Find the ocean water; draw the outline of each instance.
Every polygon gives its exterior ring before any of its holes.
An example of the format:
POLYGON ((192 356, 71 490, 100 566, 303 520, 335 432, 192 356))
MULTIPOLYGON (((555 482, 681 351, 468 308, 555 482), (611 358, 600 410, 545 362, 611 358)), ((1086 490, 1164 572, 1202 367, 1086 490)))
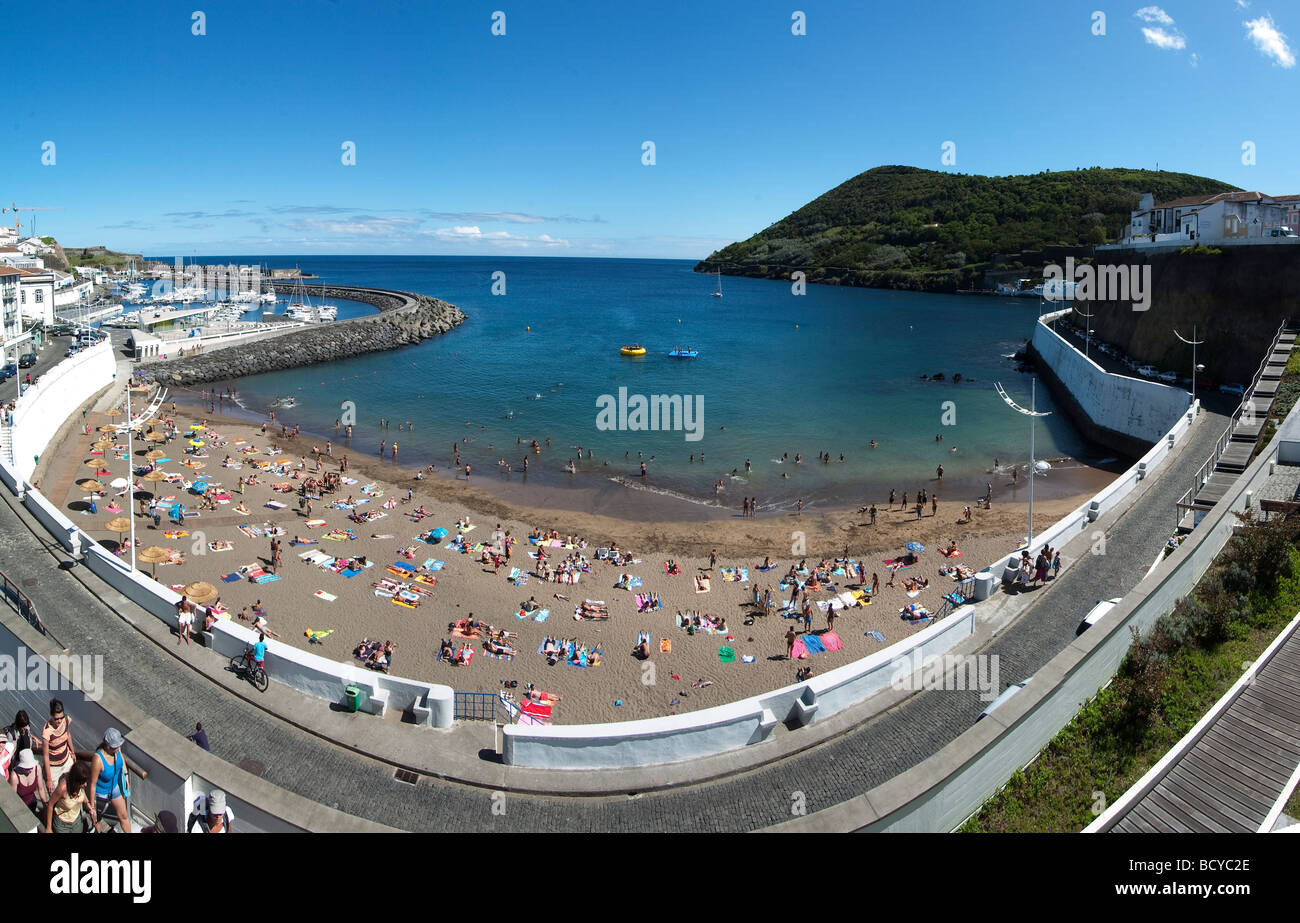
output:
MULTIPOLYGON (((945 469, 944 483, 983 484, 995 464, 1027 463, 1030 422, 1006 406, 993 387, 998 380, 1021 406, 1030 405, 1030 379, 1008 358, 1030 335, 1039 310, 1037 300, 937 295, 812 285, 795 296, 788 283, 723 276, 724 298, 712 298, 716 278, 691 272, 690 261, 459 257, 196 257, 196 262, 264 262, 273 267, 298 265, 327 282, 405 289, 442 298, 464 309, 469 321, 443 337, 396 351, 239 380, 239 406, 259 420, 284 396, 298 401, 276 417, 324 440, 347 407, 355 407, 356 423, 349 452, 377 457, 380 440, 398 441, 401 466, 451 465, 454 442, 476 475, 518 482, 527 455, 531 482, 589 487, 618 482, 707 504, 759 495, 761 509, 814 508, 864 502, 891 488, 913 492, 945 469), (698 441, 683 430, 637 431, 600 429, 597 424, 601 396, 616 399, 621 388, 631 395, 678 395, 703 409, 698 441), (678 361, 665 355, 678 344, 699 349, 699 359, 678 361), (618 347, 636 341, 648 349, 645 358, 623 358, 618 347), (494 273, 503 273, 504 294, 493 294, 494 273), (942 372, 947 382, 921 381, 921 376, 942 372), (544 446, 541 455, 528 450, 533 438, 544 446), (509 475, 497 463, 503 459, 515 468, 509 475)), ((1096 459, 1101 452, 1085 443, 1040 384, 1036 436, 1038 458, 1096 459)), ((341 317, 369 314, 370 307, 334 299, 341 317)))

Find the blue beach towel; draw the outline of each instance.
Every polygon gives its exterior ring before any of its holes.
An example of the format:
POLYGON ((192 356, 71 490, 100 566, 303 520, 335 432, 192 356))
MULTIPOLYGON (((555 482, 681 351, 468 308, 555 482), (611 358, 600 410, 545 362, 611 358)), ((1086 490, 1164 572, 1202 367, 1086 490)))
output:
POLYGON ((534 622, 541 623, 546 621, 550 614, 550 609, 539 609, 534 616, 534 622))
POLYGON ((826 649, 823 643, 817 635, 809 633, 801 636, 805 646, 809 654, 815 654, 825 652, 826 649))
POLYGON ((222 576, 220 579, 227 583, 241 581, 244 577, 238 573, 231 573, 222 576))
POLYGON ((884 643, 886 639, 884 634, 879 630, 873 630, 866 633, 866 636, 872 637, 876 641, 880 643, 884 643))

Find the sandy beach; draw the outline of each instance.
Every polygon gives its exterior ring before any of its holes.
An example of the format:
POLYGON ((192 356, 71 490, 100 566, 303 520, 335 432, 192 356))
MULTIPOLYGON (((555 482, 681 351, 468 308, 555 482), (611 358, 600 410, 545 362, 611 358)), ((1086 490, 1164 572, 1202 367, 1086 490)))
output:
MULTIPOLYGON (((993 510, 974 509, 971 522, 958 522, 969 499, 944 501, 941 485, 922 481, 940 494, 937 513, 887 506, 880 497, 876 524, 851 510, 742 518, 739 511, 707 522, 640 520, 504 500, 487 477, 455 478, 441 468, 417 481, 412 470, 336 443, 326 456, 324 441, 304 435, 287 439, 242 420, 166 407, 179 432, 204 421, 203 445, 187 456, 188 436, 160 444, 168 459, 158 469, 181 480, 137 484, 136 503, 109 499, 125 491, 109 489, 89 512, 91 494, 79 484, 96 473, 85 461, 105 458, 103 485, 126 474, 125 448, 93 449, 99 426, 121 420, 91 413, 82 429, 66 426, 59 445, 46 453, 35 476, 49 496, 105 545, 116 549, 119 536, 105 527, 116 516, 135 516, 138 550, 154 544, 180 552, 184 562, 157 565, 157 580, 175 588, 201 580, 216 586, 229 618, 260 600, 278 640, 345 662, 363 639, 394 641, 393 674, 451 685, 459 691, 495 691, 514 680, 516 697, 528 681, 560 698, 552 713, 555 723, 587 723, 662 716, 721 704, 794 682, 802 666, 821 674, 903 639, 925 626, 900 619, 899 608, 913 602, 936 612, 956 584, 938 569, 961 563, 975 572, 1011 552, 1025 532, 1026 508, 1008 479, 994 485, 993 510), (806 560, 808 570, 846 554, 882 584, 871 604, 835 611, 834 634, 843 647, 789 661, 785 636, 797 620, 753 612, 753 590, 771 588, 778 606, 792 595, 778 586, 792 565, 806 560), (542 581, 528 536, 535 530, 555 531, 587 548, 545 547, 552 565, 580 552, 591 565, 575 585, 542 581), (465 643, 449 634, 448 623, 470 617, 514 634, 512 659, 486 657, 482 637, 465 643), (537 651, 549 637, 604 651, 599 666, 552 665, 537 651), (347 482, 300 510, 298 488, 305 477, 319 476, 313 447, 321 449, 320 473, 338 473, 340 458, 348 456, 347 482), (926 577, 930 585, 912 596, 890 581, 885 561, 901 555, 906 542, 918 542, 927 549, 895 578, 926 577), (138 512, 139 499, 155 494, 186 504, 184 527, 163 519, 159 528, 138 512), (281 529, 281 561, 275 581, 258 583, 239 575, 241 567, 270 565, 270 535, 249 534, 281 529), (497 570, 482 563, 478 543, 490 543, 498 525, 515 540, 511 560, 497 570), (364 556, 372 566, 349 578, 299 558, 314 552, 329 558, 364 556), (725 619, 726 631, 690 633, 676 624, 679 611, 725 619), (437 661, 442 639, 470 644, 476 654, 468 667, 437 661), (416 588, 418 604, 411 609, 375 592, 381 579, 416 588), (195 517, 201 498, 184 488, 199 472, 213 492, 231 495, 195 517), (608 604, 607 621, 574 620, 575 607, 588 598, 608 604), (618 546, 640 562, 615 566, 597 557, 597 549, 618 546), (440 560, 432 585, 416 582, 403 570, 440 560), (551 613, 543 621, 518 615, 529 598, 551 613), (638 613, 637 594, 658 594, 663 608, 638 613), (467 516, 475 527, 464 534, 468 554, 449 545, 467 516), (644 662, 632 654, 642 631, 649 635, 651 656, 644 662), (449 533, 438 545, 415 540, 436 527, 449 533), (747 570, 747 581, 727 582, 721 569, 747 570), (710 573, 710 591, 697 594, 695 576, 710 573), (256 471, 260 483, 239 491, 239 479, 256 471), (521 586, 507 579, 513 567, 530 573, 521 586), (614 587, 624 573, 641 580, 635 588, 614 587), (962 556, 949 559, 938 552, 955 540, 962 556), (329 540, 327 533, 350 528, 356 539, 329 540), (349 513, 383 514, 369 523, 351 521, 349 513), (734 663, 719 659, 723 647, 734 651, 734 663), (311 644, 306 632, 333 632, 311 644), (665 573, 668 560, 676 561, 681 573, 665 573), (417 522, 410 515, 420 506, 429 512, 417 522), (280 474, 257 465, 283 464, 280 474), (333 508, 350 497, 354 509, 333 508), (292 546, 295 536, 314 543, 292 546), (776 566, 760 572, 765 557, 776 566)), ((1110 478, 1104 471, 1073 471, 1078 492, 1035 503, 1036 532, 1077 506, 1110 478)), ((837 574, 810 598, 824 602, 858 587, 857 576, 837 574)), ((813 607, 812 634, 827 629, 826 613, 813 607)), ((137 440, 132 464, 138 468, 152 445, 137 440)), ((274 674, 274 646, 267 669, 274 674)))

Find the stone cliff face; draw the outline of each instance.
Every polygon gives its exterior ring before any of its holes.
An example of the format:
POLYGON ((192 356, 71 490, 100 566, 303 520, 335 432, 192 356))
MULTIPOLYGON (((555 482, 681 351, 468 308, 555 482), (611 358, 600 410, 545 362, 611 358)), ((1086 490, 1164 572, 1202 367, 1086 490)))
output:
MULTIPOLYGON (((326 286, 325 296, 371 303, 380 309, 377 315, 314 325, 275 337, 185 357, 141 365, 138 370, 163 383, 183 386, 241 377, 324 362, 411 345, 453 329, 467 319, 455 305, 427 296, 387 290, 326 286)), ((290 292, 293 284, 276 283, 277 292, 290 292)))
MULTIPOLYGON (((1206 341, 1196 349, 1196 360, 1206 368, 1198 377, 1198 384, 1249 383, 1281 321, 1300 312, 1300 244, 1219 247, 1221 255, 1183 254, 1179 252, 1145 253, 1136 250, 1098 251, 1094 262, 1099 265, 1151 265, 1152 302, 1149 311, 1135 311, 1128 302, 1096 302, 1078 307, 1095 314, 1091 321, 1094 335, 1127 351, 1131 356, 1182 376, 1191 376, 1192 347, 1179 341, 1173 330, 1187 338, 1206 341)), ((1085 319, 1075 316, 1074 321, 1081 326, 1085 319)))

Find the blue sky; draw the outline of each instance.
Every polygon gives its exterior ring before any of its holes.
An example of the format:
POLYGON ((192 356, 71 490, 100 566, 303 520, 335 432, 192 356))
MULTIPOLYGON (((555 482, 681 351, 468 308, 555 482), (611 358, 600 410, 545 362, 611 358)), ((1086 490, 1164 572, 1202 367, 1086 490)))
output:
POLYGON ((38 7, 0 0, 12 81, 0 127, 0 200, 63 208, 36 214, 37 230, 70 245, 100 244, 153 254, 408 253, 702 258, 718 246, 747 237, 854 174, 889 162, 995 176, 1093 165, 1161 168, 1200 174, 1271 193, 1300 192, 1294 153, 1300 146, 1300 119, 1296 119, 1300 9, 1294 4, 1213 0, 1150 6, 1088 2, 822 2, 818 0, 699 2, 324 0, 137 2, 114 6, 53 0, 38 7), (956 166, 939 163, 944 141, 956 143, 956 166), (795 9, 806 13, 806 35, 791 34, 795 9), (195 7, 206 15, 206 35, 192 35, 195 7), (656 164, 642 164, 642 142, 654 141, 656 164), (341 145, 356 145, 356 165, 343 166, 341 145), (496 10, 505 12, 505 36, 491 35, 496 10), (1094 34, 1093 10, 1105 12, 1105 35, 1094 34), (1242 144, 1253 142, 1256 163, 1242 164, 1242 144), (54 165, 41 163, 46 141, 53 141, 54 165))

